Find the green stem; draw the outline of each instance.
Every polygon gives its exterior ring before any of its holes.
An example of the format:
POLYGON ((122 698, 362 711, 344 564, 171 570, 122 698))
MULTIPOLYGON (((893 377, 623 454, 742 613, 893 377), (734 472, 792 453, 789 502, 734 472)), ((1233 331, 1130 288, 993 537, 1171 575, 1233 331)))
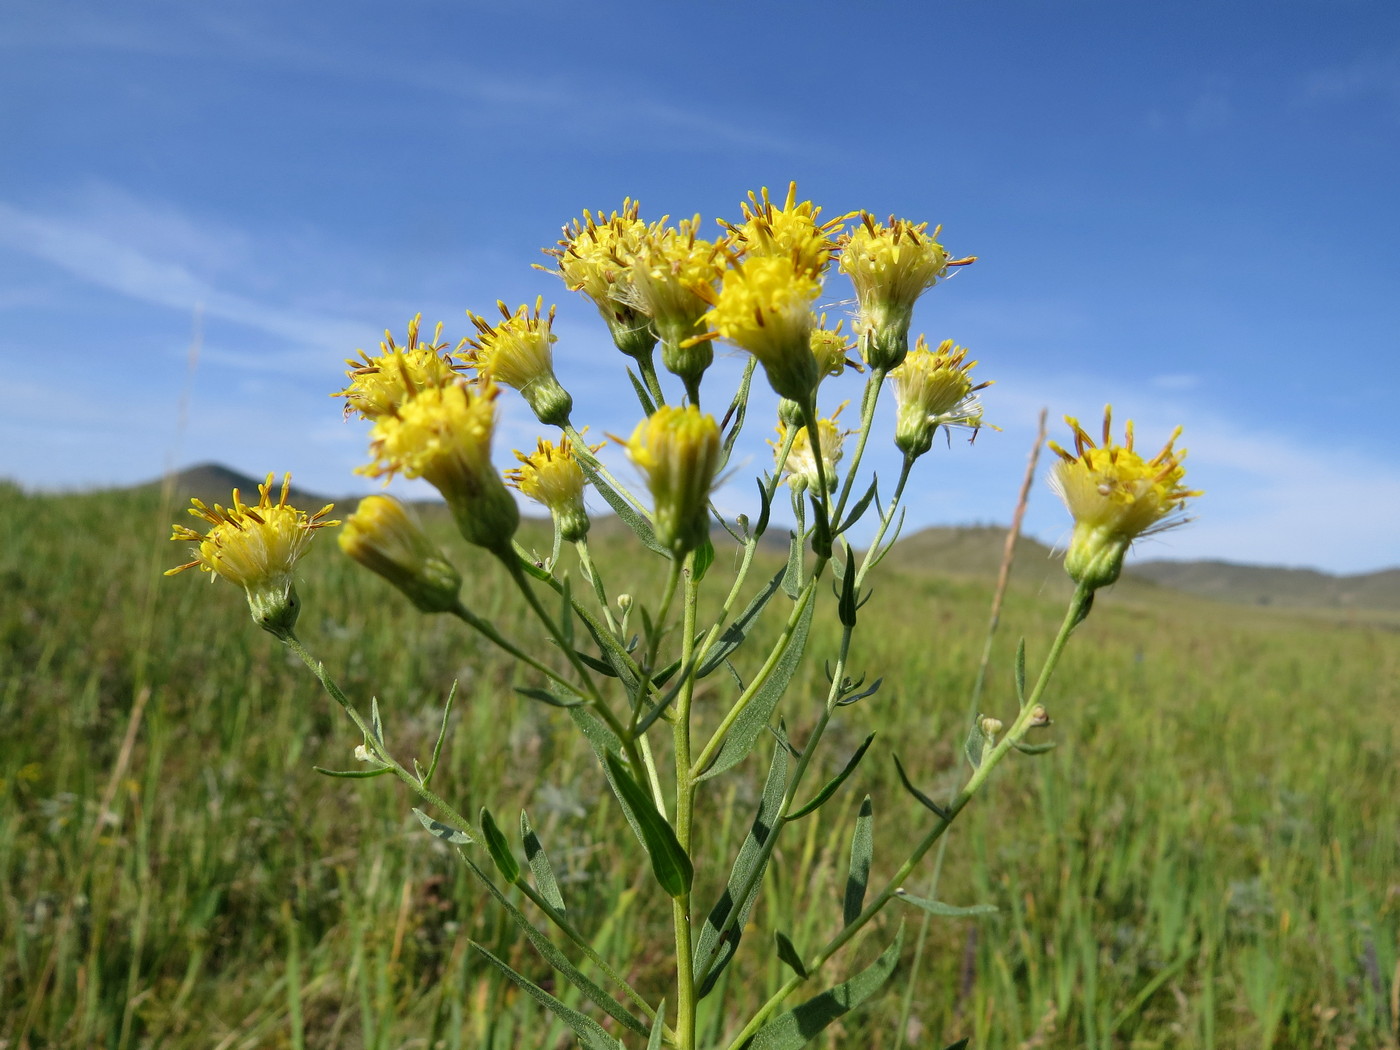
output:
MULTIPOLYGON (((696 784, 691 772, 691 710, 695 681, 694 658, 699 587, 694 578, 694 552, 687 556, 683 620, 683 635, 681 665, 685 676, 677 696, 673 729, 676 798, 675 813, 675 830, 678 842, 688 856, 692 856, 693 818, 696 784)), ((696 1029, 696 1003, 692 936, 691 893, 687 892, 673 900, 673 919, 677 968, 677 1016, 675 1028, 677 1050, 694 1050, 696 1029)))
POLYGON ((618 626, 612 615, 611 610, 602 580, 592 560, 586 539, 582 538, 574 542, 583 574, 593 587, 594 593, 610 630, 615 636, 618 632, 618 626))
POLYGON ((578 691, 578 687, 509 641, 488 621, 472 612, 459 600, 456 605, 450 612, 487 638, 515 659, 573 691, 578 691))
MULTIPOLYGON (((1024 701, 1016 719, 1000 741, 988 753, 930 831, 916 846, 907 859, 855 919, 804 964, 807 975, 811 976, 854 937, 896 894, 914 868, 968 804, 1006 754, 1024 737, 1073 629, 1085 617, 1093 592, 1081 584, 1075 592, 1058 633, 1046 657, 1034 688, 1024 701)), ((758 1011, 730 1044, 729 1050, 738 1050, 806 979, 793 975, 758 1011)))
POLYGON ((849 500, 873 423, 876 408, 887 372, 883 369, 873 368, 863 391, 861 424, 858 433, 857 442, 848 467, 845 481, 832 518, 839 524, 841 516, 849 500))

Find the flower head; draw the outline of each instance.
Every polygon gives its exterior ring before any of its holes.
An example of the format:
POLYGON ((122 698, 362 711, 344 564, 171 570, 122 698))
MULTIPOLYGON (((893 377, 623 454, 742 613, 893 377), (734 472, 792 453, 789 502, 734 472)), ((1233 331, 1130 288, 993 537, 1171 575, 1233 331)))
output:
POLYGON ((813 319, 812 304, 820 292, 819 280, 798 270, 791 258, 780 256, 762 256, 744 260, 724 274, 722 289, 706 318, 719 335, 753 354, 763 366, 771 386, 780 396, 806 406, 812 400, 820 376, 812 348, 813 319))
POLYGON ((951 260, 938 239, 938 227, 930 234, 925 223, 917 224, 891 216, 887 225, 878 222, 868 213, 861 213, 861 224, 841 239, 840 269, 851 278, 858 302, 857 334, 860 338, 862 355, 871 367, 893 368, 902 361, 908 349, 908 337, 915 301, 945 275, 948 266, 969 264, 973 259, 951 260))
POLYGON ((636 309, 632 272, 635 260, 651 233, 651 228, 638 218, 639 204, 629 198, 624 201, 622 210, 613 212, 605 218, 601 210, 596 216, 585 209, 582 219, 565 226, 558 247, 544 250, 558 261, 558 269, 548 271, 561 277, 569 291, 580 291, 593 302, 608 325, 617 346, 625 354, 640 359, 649 357, 656 341, 648 316, 636 309))
POLYGON ((778 428, 778 440, 770 443, 777 452, 777 470, 787 473, 788 484, 796 491, 834 492, 837 480, 836 469, 843 455, 842 449, 844 434, 837 426, 834 418, 841 412, 839 408, 832 418, 821 418, 817 422, 821 469, 818 471, 818 458, 812 446, 810 429, 784 421, 778 428), (784 459, 783 454, 789 435, 793 436, 791 448, 784 459))
POLYGON ((518 509, 491 462, 490 446, 495 424, 495 401, 500 389, 486 376, 480 385, 462 382, 446 387, 423 390, 376 423, 371 433, 371 452, 375 461, 357 472, 377 477, 401 473, 410 478, 424 477, 438 489, 452 509, 460 531, 468 541, 495 551, 506 550, 518 524, 518 509))
POLYGON ((677 228, 655 226, 637 255, 631 271, 632 280, 631 301, 637 310, 649 317, 661 342, 664 367, 682 378, 692 395, 698 388, 699 380, 714 358, 712 348, 702 338, 705 333, 702 320, 714 296, 714 286, 724 272, 725 258, 717 244, 696 237, 700 219, 697 214, 692 220, 682 220, 677 228))
POLYGON ((983 409, 977 392, 991 385, 990 381, 974 384, 970 374, 977 361, 966 362, 967 349, 955 346, 952 340, 944 341, 932 352, 921 335, 903 363, 890 372, 897 404, 896 444, 907 456, 915 458, 929 451, 937 426, 971 428, 974 432, 982 426, 983 409))
POLYGON ((796 183, 791 181, 783 207, 774 206, 765 186, 757 196, 750 190, 747 203, 740 203, 745 221, 736 225, 721 220, 721 224, 729 233, 732 246, 746 258, 773 256, 789 258, 800 272, 815 278, 822 276, 836 247, 833 235, 852 215, 844 215, 821 224, 818 220, 822 209, 810 201, 796 202, 796 183))
POLYGON ((512 313, 503 301, 496 303, 503 319, 497 325, 469 311, 467 316, 477 330, 477 336, 464 341, 468 349, 461 356, 481 373, 520 392, 540 420, 548 425, 565 426, 572 408, 572 399, 559 383, 552 368, 552 345, 557 339, 552 330, 555 308, 546 316, 541 315, 543 298, 538 297, 532 314, 527 304, 512 313))
POLYGON ((456 607, 461 583, 460 574, 427 535, 411 512, 397 500, 387 495, 370 495, 361 501, 338 535, 339 546, 352 559, 384 578, 407 596, 420 611, 431 613, 449 611, 456 607))
MULTIPOLYGON (((570 439, 566 435, 557 445, 540 438, 533 453, 514 452, 522 466, 506 472, 506 481, 529 498, 547 507, 563 539, 571 543, 583 539, 589 528, 589 521, 583 501, 583 491, 586 479, 570 439)), ((603 446, 599 445, 589 449, 595 451, 603 446)))
POLYGON ((1105 407, 1102 444, 1097 444, 1073 417, 1065 417, 1076 437, 1073 455, 1053 441, 1048 444, 1060 457, 1051 476, 1051 485, 1065 503, 1076 523, 1065 563, 1067 572, 1076 582, 1093 589, 1113 583, 1118 578, 1128 548, 1135 539, 1184 523, 1184 501, 1202 494, 1183 487, 1185 450, 1173 449, 1182 428, 1175 429, 1160 452, 1148 461, 1135 451, 1132 422, 1126 424, 1124 445, 1114 445, 1111 433, 1111 407, 1105 407))
POLYGON ((624 443, 629 458, 643 472, 653 498, 656 539, 678 558, 700 546, 709 536, 708 499, 723 458, 719 426, 713 417, 690 405, 685 407, 663 406, 636 427, 630 439, 624 443))
POLYGON ((816 321, 810 337, 810 347, 816 362, 819 378, 838 377, 849 367, 861 371, 861 365, 846 356, 854 346, 852 339, 842 330, 845 322, 839 320, 834 328, 826 328, 827 316, 823 313, 816 321))
POLYGON ((196 567, 205 572, 216 574, 244 588, 254 621, 280 638, 289 637, 300 610, 293 584, 293 571, 317 529, 339 525, 339 521, 324 520, 334 505, 328 504, 311 516, 286 504, 290 489, 290 474, 285 475, 279 499, 272 501, 273 473, 259 488, 259 502, 250 508, 242 502, 239 490, 233 489, 233 506, 227 509, 217 504, 211 509, 197 498, 188 512, 213 526, 205 534, 178 524, 173 527, 172 540, 199 542, 192 552, 194 560, 166 571, 169 576, 196 567))
POLYGON ((347 359, 349 384, 347 388, 331 395, 346 398, 345 415, 358 411, 363 418, 374 420, 392 412, 396 406, 420 390, 448 385, 459 378, 448 355, 444 352, 450 344, 441 341, 442 323, 437 324, 431 343, 420 341, 421 313, 409 322, 406 346, 397 346, 391 333, 386 330, 380 355, 373 357, 361 349, 361 360, 347 359))

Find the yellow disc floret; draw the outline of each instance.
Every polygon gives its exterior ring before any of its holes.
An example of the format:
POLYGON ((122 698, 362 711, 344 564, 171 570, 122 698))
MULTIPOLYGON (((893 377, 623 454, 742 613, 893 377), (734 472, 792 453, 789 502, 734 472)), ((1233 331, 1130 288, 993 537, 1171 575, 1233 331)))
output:
POLYGON ((1182 428, 1176 428, 1160 452, 1149 461, 1135 451, 1132 422, 1126 424, 1124 445, 1114 445, 1111 433, 1111 407, 1105 407, 1102 443, 1097 445, 1073 417, 1065 417, 1075 436, 1075 453, 1071 453, 1054 442, 1048 444, 1060 457, 1051 476, 1051 485, 1065 503, 1076 523, 1066 559, 1066 570, 1075 581, 1092 589, 1109 584, 1118 579, 1125 554, 1134 539, 1182 524, 1185 501, 1202 493, 1183 487, 1185 451, 1173 448, 1182 428))
POLYGON ((193 568, 217 575, 244 588, 254 620, 280 638, 290 634, 300 610, 293 586, 293 570, 317 529, 339 525, 339 521, 324 520, 334 505, 328 504, 311 516, 287 504, 290 487, 290 474, 285 474, 279 499, 272 501, 273 473, 259 487, 259 502, 252 506, 243 504, 239 490, 234 489, 231 509, 216 504, 212 509, 197 498, 188 512, 213 526, 205 534, 178 524, 173 527, 172 540, 199 542, 192 552, 194 560, 167 571, 169 576, 193 568))
POLYGON ((374 420, 393 411, 396 406, 420 390, 448 385, 459 378, 446 351, 449 344, 441 341, 442 323, 437 324, 432 342, 420 341, 421 313, 409 322, 406 346, 399 347, 388 330, 380 345, 381 353, 373 358, 361 349, 361 359, 347 359, 349 384, 347 388, 332 395, 346 398, 345 415, 358 411, 363 418, 374 420))
POLYGON ((778 256, 790 259, 801 273, 820 278, 836 248, 835 234, 851 216, 845 215, 824 223, 818 222, 821 209, 810 201, 797 202, 796 182, 791 182, 782 208, 772 204, 766 186, 757 195, 750 190, 747 203, 740 203, 745 220, 737 225, 721 221, 721 225, 728 231, 732 247, 746 257, 778 256))

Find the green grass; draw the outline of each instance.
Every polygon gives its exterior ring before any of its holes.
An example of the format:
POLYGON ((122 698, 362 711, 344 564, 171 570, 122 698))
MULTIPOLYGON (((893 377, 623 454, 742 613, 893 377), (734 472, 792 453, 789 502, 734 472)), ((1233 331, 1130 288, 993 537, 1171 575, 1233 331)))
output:
MULTIPOLYGON (((568 1034, 465 950, 471 938, 540 981, 548 977, 452 852, 423 833, 397 783, 330 780, 311 767, 353 768, 354 731, 305 670, 249 621, 241 593, 221 582, 158 575, 182 553, 164 538, 175 515, 153 492, 39 497, 0 488, 0 520, 0 1047, 381 1048, 568 1046, 568 1034)), ((824 1035, 824 1046, 894 1047, 906 988, 911 1002, 905 1046, 938 1048, 967 1035, 975 1048, 1395 1047, 1400 970, 1400 639, 1395 631, 1204 603, 1160 590, 1107 594, 1073 640, 1050 695, 1056 751, 1009 761, 953 829, 937 895, 953 904, 994 903, 1001 911, 982 920, 934 921, 910 985, 918 911, 892 916, 827 969, 830 982, 869 962, 907 919, 906 964, 876 1001, 824 1035)), ((653 1000, 666 993, 670 912, 657 902, 649 869, 564 714, 512 692, 528 681, 448 618, 424 618, 321 538, 304 567, 302 637, 360 704, 378 695, 393 750, 426 759, 451 682, 460 688, 438 790, 470 813, 487 803, 504 827, 526 806, 559 872, 573 917, 653 1000)), ((770 947, 774 927, 809 949, 839 928, 849 837, 860 798, 875 798, 877 873, 893 869, 924 814, 897 784, 892 750, 926 792, 944 797, 964 773, 965 710, 983 640, 990 585, 887 562, 858 633, 854 668, 886 683, 829 731, 830 773, 875 729, 877 743, 839 797, 781 846, 737 961, 702 1008, 701 1027, 716 1040, 786 976, 770 947)), ((698 824, 713 849, 698 856, 699 900, 711 900, 750 817, 761 764, 755 758, 715 782, 698 824)), ((1010 654, 1024 633, 1033 667, 1063 610, 1040 586, 1012 589, 982 710, 1011 716, 1010 654)), ((504 574, 486 558, 460 554, 473 607, 548 650, 504 596, 504 574)), ((815 720, 833 624, 820 622, 784 717, 799 742, 815 720)), ((613 590, 650 594, 658 573, 599 538, 613 590)), ((908 886, 929 892, 930 864, 908 886)))

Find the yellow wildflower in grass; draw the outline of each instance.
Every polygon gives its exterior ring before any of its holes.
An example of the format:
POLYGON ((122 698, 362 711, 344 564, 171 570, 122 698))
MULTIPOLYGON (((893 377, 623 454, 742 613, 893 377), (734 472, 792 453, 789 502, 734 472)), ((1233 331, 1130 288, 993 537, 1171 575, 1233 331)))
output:
POLYGON ((448 385, 459 378, 448 355, 444 352, 450 344, 441 341, 442 323, 437 324, 432 342, 425 343, 420 340, 421 313, 409 322, 406 346, 398 347, 388 330, 380 346, 381 354, 374 357, 360 349, 361 360, 348 359, 350 386, 331 395, 346 398, 345 415, 358 411, 364 419, 374 420, 393 411, 396 406, 421 389, 448 385))
POLYGON ((681 378, 693 399, 697 395, 700 378, 712 362, 713 352, 705 336, 703 319, 714 296, 714 286, 724 273, 725 257, 717 244, 695 237, 701 218, 697 215, 691 220, 682 220, 678 228, 654 227, 632 267, 631 305, 650 318, 662 345, 662 361, 667 369, 681 378))
MULTIPOLYGON (((590 525, 583 499, 583 491, 586 479, 570 439, 566 435, 557 446, 541 437, 533 453, 514 452, 522 466, 505 472, 506 481, 529 498, 547 507, 560 534, 565 541, 576 542, 586 536, 590 525)), ((590 448, 594 452, 603 446, 597 445, 590 448)))
POLYGON ((717 334, 753 354, 763 366, 771 387, 781 396, 804 406, 811 405, 819 378, 818 365, 811 346, 815 319, 811 308, 822 287, 817 279, 798 270, 791 258, 769 256, 743 260, 733 269, 726 271, 716 303, 705 317, 717 334))
POLYGON ((784 422, 777 427, 778 441, 770 442, 777 454, 776 459, 781 456, 789 434, 793 434, 792 446, 785 460, 776 463, 777 470, 788 473, 787 482, 795 491, 832 492, 836 489, 837 473, 836 469, 842 457, 844 434, 837 426, 834 418, 841 412, 840 407, 832 418, 821 418, 817 422, 821 469, 819 473, 817 457, 812 447, 811 434, 807 427, 784 422))
POLYGON ((1113 583, 1120 574, 1125 554, 1134 540, 1186 522, 1182 513, 1186 500, 1202 494, 1183 487, 1185 451, 1173 447, 1182 430, 1176 427, 1161 451, 1149 461, 1135 451, 1132 421, 1126 424, 1124 445, 1114 445, 1111 433, 1111 407, 1105 407, 1102 444, 1096 444, 1073 417, 1064 417, 1076 436, 1073 455, 1053 441, 1048 444, 1059 456, 1049 482, 1065 503, 1076 523, 1065 562, 1066 571, 1078 583, 1093 589, 1113 583))
POLYGON ((507 551, 518 524, 518 508, 492 463, 490 446, 495 424, 495 401, 500 389, 486 376, 480 384, 457 383, 449 387, 425 389, 399 406, 395 413, 381 418, 371 432, 371 453, 375 461, 356 472, 378 477, 401 473, 410 478, 423 477, 436 487, 449 504, 461 534, 470 542, 497 552, 507 551))
POLYGON ((740 205, 745 220, 741 224, 732 224, 720 219, 720 223, 728 232, 731 245, 746 258, 773 256, 790 258, 801 273, 818 278, 823 274, 837 246, 833 236, 854 213, 822 223, 818 221, 821 209, 810 201, 796 202, 796 183, 791 181, 783 207, 774 207, 764 186, 757 196, 750 190, 747 202, 740 205))
POLYGON ((384 578, 409 598, 420 611, 430 613, 450 611, 457 606, 461 575, 426 534, 417 520, 403 504, 389 495, 371 495, 361 500, 355 512, 345 522, 337 538, 340 547, 352 559, 384 578))
POLYGON ((632 270, 635 259, 647 242, 651 229, 638 218, 639 204, 629 198, 624 200, 622 211, 613 211, 606 219, 600 210, 596 217, 585 209, 582 219, 565 226, 558 247, 544 250, 558 261, 558 269, 545 271, 560 275, 569 291, 580 291, 593 302, 609 328, 616 345, 623 353, 640 360, 649 357, 656 341, 648 316, 637 310, 632 285, 632 270))
POLYGON ((290 488, 290 474, 285 474, 279 498, 274 503, 271 494, 274 476, 271 472, 259 489, 259 502, 251 507, 242 502, 239 490, 234 489, 231 509, 216 504, 212 510, 197 498, 188 512, 213 526, 204 534, 180 524, 174 525, 171 540, 197 542, 193 560, 169 570, 164 575, 172 575, 196 567, 243 587, 255 622, 281 639, 289 636, 299 613, 292 571, 318 529, 341 524, 324 518, 334 507, 329 503, 311 516, 286 504, 290 488))
POLYGON ((940 227, 929 234, 926 223, 917 224, 891 216, 888 225, 877 222, 870 213, 861 212, 861 224, 841 239, 840 270, 851 278, 858 304, 857 332, 863 357, 869 365, 887 370, 899 365, 908 351, 908 337, 915 301, 944 275, 948 267, 969 264, 974 258, 952 260, 937 239, 940 227))
POLYGON ((542 316, 543 297, 538 297, 532 314, 528 305, 521 305, 513 314, 502 300, 496 304, 504 320, 496 324, 468 311, 468 318, 477 330, 477 336, 464 341, 468 349, 459 356, 483 374, 520 392, 541 422, 553 426, 567 426, 573 400, 558 382, 552 367, 552 345, 558 338, 551 332, 556 310, 553 305, 548 316, 542 316))
POLYGON ((714 418, 690 404, 684 407, 663 406, 637 426, 629 440, 623 443, 630 459, 643 473, 653 498, 655 532, 658 541, 678 558, 703 544, 709 533, 708 499, 722 460, 720 429, 714 418))
POLYGON ((974 384, 970 374, 977 361, 966 362, 967 350, 946 339, 932 352, 921 334, 904 362, 890 372, 897 405, 895 443, 907 457, 916 458, 929 451, 937 427, 967 427, 975 431, 982 426, 983 409, 977 392, 991 385, 990 381, 974 384))

